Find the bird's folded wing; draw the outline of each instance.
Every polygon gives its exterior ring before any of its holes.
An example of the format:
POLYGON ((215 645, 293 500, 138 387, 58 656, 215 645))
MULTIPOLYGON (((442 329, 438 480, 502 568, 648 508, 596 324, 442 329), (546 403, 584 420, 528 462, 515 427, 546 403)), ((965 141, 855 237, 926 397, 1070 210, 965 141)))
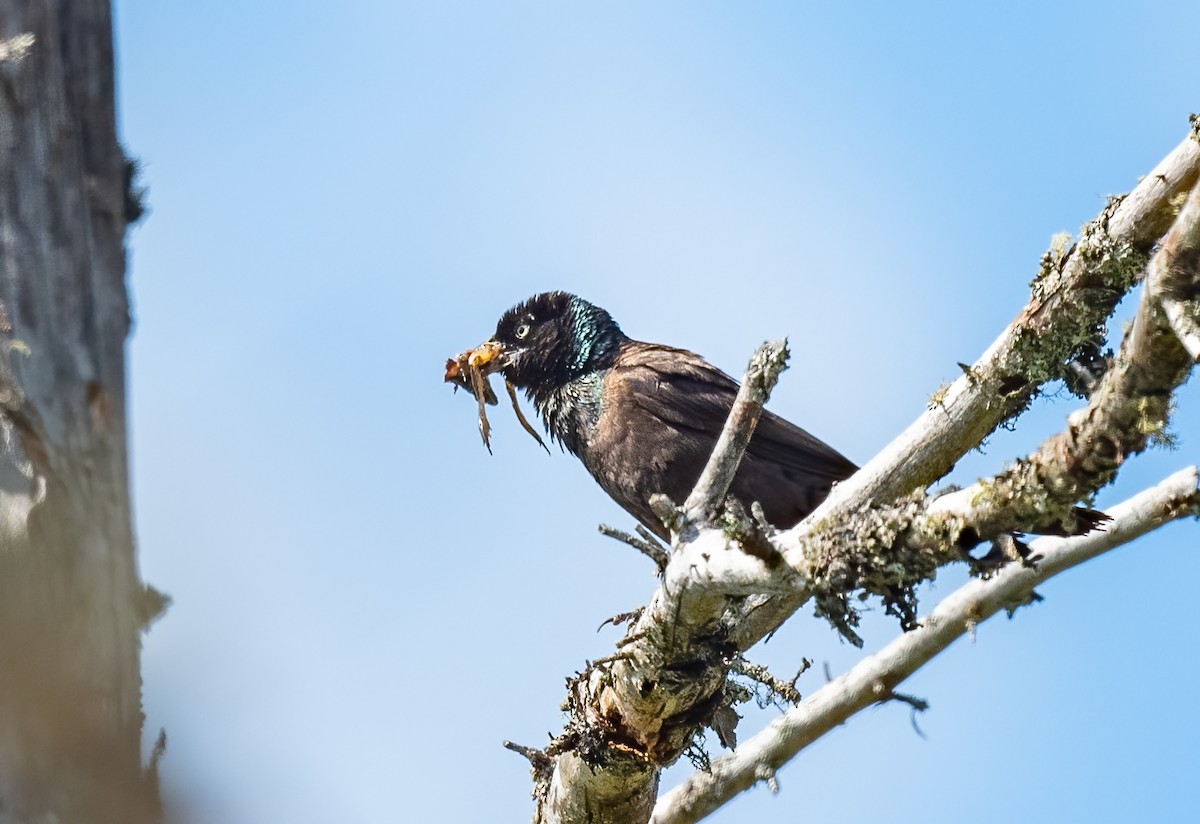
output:
MULTIPOLYGON (((610 387, 649 414, 680 430, 690 431, 715 443, 725 423, 739 387, 730 376, 688 351, 659 345, 639 343, 628 347, 615 364, 610 387)), ((765 410, 748 448, 748 460, 760 459, 776 464, 790 477, 807 482, 831 482, 845 479, 856 471, 856 465, 828 445, 799 427, 765 410)))

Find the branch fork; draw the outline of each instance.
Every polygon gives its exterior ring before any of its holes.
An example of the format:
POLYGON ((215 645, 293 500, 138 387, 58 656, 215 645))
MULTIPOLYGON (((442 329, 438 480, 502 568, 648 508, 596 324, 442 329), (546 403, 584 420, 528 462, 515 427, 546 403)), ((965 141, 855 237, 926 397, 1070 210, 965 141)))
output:
POLYGON ((785 342, 765 345, 755 354, 720 439, 698 483, 681 506, 660 496, 653 503, 672 533, 673 548, 656 593, 621 643, 621 654, 599 662, 575 681, 569 701, 574 715, 539 799, 537 821, 682 824, 700 819, 729 797, 769 775, 802 747, 868 703, 898 696, 895 686, 954 638, 1001 609, 1029 602, 1035 584, 1077 563, 1174 519, 1200 513, 1195 468, 1184 471, 1111 511, 1105 530, 1064 538, 1039 538, 1028 549, 1040 557, 1036 564, 1008 564, 987 580, 974 580, 920 620, 920 626, 802 703, 654 805, 660 768, 690 746, 701 724, 731 732, 726 681, 732 663, 809 598, 851 633, 855 613, 844 605, 856 588, 878 594, 908 627, 918 627, 913 586, 945 564, 962 560, 966 548, 1014 531, 1095 525, 1079 518, 1072 507, 1111 480, 1126 457, 1143 450, 1166 425, 1172 391, 1186 378, 1200 351, 1196 301, 1200 297, 1200 142, 1190 135, 1126 197, 1113 199, 1073 246, 1045 257, 1027 306, 975 364, 938 396, 938 402, 856 475, 836 487, 809 519, 778 535, 724 502, 764 404, 788 358, 785 342), (923 491, 987 434, 1023 411, 1045 382, 1068 375, 1120 299, 1145 272, 1148 284, 1132 327, 1113 363, 1093 387, 1086 408, 1072 415, 1063 431, 1012 468, 964 490, 932 498, 923 491))

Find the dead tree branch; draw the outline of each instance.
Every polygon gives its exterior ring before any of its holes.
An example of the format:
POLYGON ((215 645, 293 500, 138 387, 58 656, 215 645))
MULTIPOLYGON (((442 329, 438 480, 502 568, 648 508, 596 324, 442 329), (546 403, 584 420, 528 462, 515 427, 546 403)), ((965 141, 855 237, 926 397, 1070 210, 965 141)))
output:
MULTIPOLYGON (((677 759, 703 727, 728 708, 726 678, 730 663, 810 598, 851 639, 856 615, 849 596, 857 591, 879 595, 907 629, 918 626, 915 586, 983 540, 1042 529, 1080 532, 1095 524, 1077 518, 1073 505, 1111 480, 1120 464, 1163 431, 1172 392, 1187 376, 1192 362, 1161 308, 1154 272, 1170 272, 1175 281, 1196 277, 1195 217, 1187 207, 1175 220, 1179 196, 1194 187, 1200 168, 1200 145, 1190 136, 1128 196, 1113 199, 1069 251, 1046 254, 1029 303, 980 360, 898 439, 852 478, 836 487, 825 504, 798 526, 769 540, 770 552, 743 552, 736 531, 709 527, 759 414, 753 404, 732 415, 702 480, 682 508, 660 498, 654 505, 673 532, 673 552, 657 591, 623 643, 621 657, 590 667, 571 683, 567 705, 572 721, 547 752, 557 753, 547 792, 540 796, 536 821, 646 822, 661 767, 677 759), (1007 471, 964 491, 930 499, 923 489, 1001 423, 1023 411, 1045 382, 1068 374, 1071 360, 1095 345, 1106 318, 1150 266, 1152 280, 1116 363, 1096 386, 1085 409, 1072 415, 1065 430, 1007 471), (1170 232, 1152 261, 1151 251, 1169 228, 1170 232)), ((1131 530, 1124 527, 1068 541, 1064 546, 1105 546, 1131 530)), ((1012 566, 994 580, 1053 574, 1059 568, 1042 560, 1036 567, 1012 566)), ((870 681, 871 701, 889 697, 896 682, 870 681)), ((1173 290, 1168 297, 1194 314, 1197 294, 1173 290)), ((1195 470, 1186 504, 1171 509, 1175 518, 1195 507, 1195 470)), ((1043 540, 1034 545, 1041 554, 1060 545, 1043 540)), ((753 773, 759 780, 774 773, 762 764, 753 773)))
POLYGON ((727 422, 701 475, 683 507, 685 515, 693 524, 701 524, 711 521, 719 511, 740 465, 762 412, 763 407, 786 365, 789 355, 786 339, 772 343, 764 343, 754 354, 741 383, 727 422))
POLYGON ((989 580, 973 580, 942 601, 915 630, 904 635, 812 695, 738 747, 737 751, 713 761, 709 772, 698 772, 659 799, 650 822, 654 824, 692 824, 774 772, 800 751, 862 709, 888 696, 900 683, 957 639, 997 612, 1027 602, 1034 588, 1061 572, 1129 542, 1173 520, 1200 514, 1197 468, 1191 466, 1108 511, 1111 520, 1105 530, 1071 538, 1043 537, 1031 545, 1042 558, 1035 567, 1011 565, 989 580))
MULTIPOLYGON (((836 485, 827 500, 792 532, 797 534, 822 524, 842 522, 873 502, 895 500, 942 477, 954 463, 1005 421, 1024 411, 1042 384, 1065 375, 1074 356, 1103 326, 1124 294, 1143 276, 1149 255, 1175 218, 1177 198, 1194 187, 1200 174, 1200 132, 1195 129, 1125 197, 1112 198, 1103 212, 1083 228, 1078 242, 1064 253, 1047 252, 1033 284, 1030 302, 973 366, 949 386, 936 403, 846 482, 836 485)), ((748 647, 775 629, 806 600, 806 592, 746 603, 737 631, 739 646, 748 647)))

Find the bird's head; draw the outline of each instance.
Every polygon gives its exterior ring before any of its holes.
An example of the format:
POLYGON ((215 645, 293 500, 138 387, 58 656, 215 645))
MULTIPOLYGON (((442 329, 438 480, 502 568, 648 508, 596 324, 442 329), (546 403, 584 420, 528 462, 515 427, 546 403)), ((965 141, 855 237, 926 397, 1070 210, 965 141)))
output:
POLYGON ((497 367, 514 386, 530 389, 554 389, 587 374, 610 366, 615 358, 620 343, 625 337, 616 323, 606 311, 572 294, 556 291, 536 295, 507 311, 500 319, 490 344, 498 347, 497 367))

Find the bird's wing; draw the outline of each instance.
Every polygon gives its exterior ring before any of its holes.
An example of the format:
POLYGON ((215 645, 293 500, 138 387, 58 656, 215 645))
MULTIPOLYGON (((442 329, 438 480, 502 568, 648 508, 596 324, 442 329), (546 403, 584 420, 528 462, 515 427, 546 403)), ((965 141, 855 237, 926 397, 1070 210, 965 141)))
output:
MULTIPOLYGON (((690 351, 640 342, 626 347, 614 367, 614 378, 625 397, 646 412, 680 430, 687 430, 715 443, 729 414, 739 385, 729 376, 690 351)), ((765 410, 747 450, 749 458, 774 463, 795 482, 827 485, 848 477, 856 471, 856 465, 831 447, 799 427, 765 410)))

